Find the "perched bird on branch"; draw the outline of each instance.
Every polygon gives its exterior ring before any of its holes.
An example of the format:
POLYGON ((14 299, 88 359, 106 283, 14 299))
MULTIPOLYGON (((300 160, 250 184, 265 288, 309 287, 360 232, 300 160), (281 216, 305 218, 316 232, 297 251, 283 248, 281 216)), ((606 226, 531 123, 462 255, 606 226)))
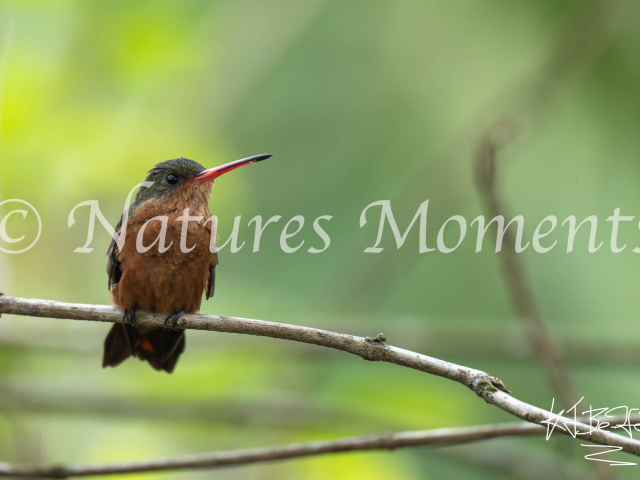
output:
POLYGON ((123 323, 113 325, 104 343, 103 367, 115 367, 131 355, 150 363, 153 368, 171 373, 185 347, 185 332, 176 328, 183 313, 193 313, 199 311, 204 291, 207 299, 213 297, 215 285, 215 269, 219 259, 215 250, 215 228, 208 204, 215 178, 238 167, 267 159, 272 155, 263 154, 239 160, 208 170, 193 160, 178 158, 157 164, 148 174, 145 181, 147 186, 141 186, 133 202, 124 213, 116 228, 116 234, 107 252, 108 260, 107 269, 111 303, 124 311, 123 323), (137 309, 168 314, 165 328, 138 325, 136 321, 137 309))

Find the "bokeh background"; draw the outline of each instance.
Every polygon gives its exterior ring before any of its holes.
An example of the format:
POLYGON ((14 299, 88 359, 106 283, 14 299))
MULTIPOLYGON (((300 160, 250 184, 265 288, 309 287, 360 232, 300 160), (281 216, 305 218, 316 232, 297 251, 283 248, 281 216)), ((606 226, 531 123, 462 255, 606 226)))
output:
MULTIPOLYGON (((90 254, 72 253, 86 241, 88 208, 77 210, 75 226, 67 227, 68 212, 81 201, 98 200, 107 219, 116 224, 127 194, 156 162, 184 155, 210 167, 256 153, 273 152, 273 159, 220 178, 214 190, 210 209, 220 217, 219 233, 226 240, 236 216, 241 216, 240 240, 248 242, 239 252, 221 251, 215 299, 204 304, 203 312, 286 322, 360 335, 384 333, 391 344, 480 369, 501 377, 518 398, 548 409, 554 396, 527 343, 490 244, 475 254, 475 226, 455 254, 419 253, 416 228, 400 250, 387 230, 380 254, 362 253, 376 241, 377 210, 361 230, 359 214, 371 202, 388 198, 403 231, 421 202, 430 199, 428 242, 433 247, 440 224, 457 213, 471 220, 484 211, 473 182, 472 159, 481 133, 505 115, 520 125, 520 135, 500 152, 500 177, 510 213, 524 215, 527 241, 541 218, 598 215, 601 250, 589 255, 587 233, 578 234, 574 253, 566 253, 566 226, 548 237, 559 245, 547 255, 528 250, 521 255, 540 305, 564 351, 578 391, 591 406, 637 406, 640 390, 640 269, 633 248, 640 245, 636 220, 621 227, 619 243, 629 247, 617 255, 609 248, 611 225, 604 220, 620 207, 623 215, 640 215, 640 94, 640 5, 635 1, 383 0, 236 1, 183 0, 5 0, 0 11, 0 199, 19 198, 34 204, 44 220, 41 239, 30 252, 14 256, 0 253, 0 290, 10 295, 82 303, 108 304, 105 254, 110 235, 98 226, 90 254), (294 214, 306 217, 303 249, 287 255, 278 248, 281 229, 294 214), (255 215, 284 217, 265 231, 259 252, 252 252, 254 226, 246 225, 255 215), (323 245, 312 229, 313 218, 333 215, 325 227, 332 240, 329 249, 315 256, 305 250, 323 245)), ((188 331, 188 348, 171 377, 131 360, 116 369, 101 370, 102 341, 110 325, 4 316, 0 320, 0 460, 18 463, 47 462, 81 463, 150 458, 398 430, 474 425, 513 420, 456 383, 396 366, 366 362, 341 352, 271 339, 188 331)), ((594 474, 585 450, 562 438, 505 439, 461 448, 417 448, 391 452, 354 453, 216 471, 132 475, 128 478, 371 479, 435 479, 588 478, 594 474)), ((11 234, 34 232, 35 224, 12 217, 11 234)), ((637 478, 637 467, 617 467, 617 478, 637 478)))

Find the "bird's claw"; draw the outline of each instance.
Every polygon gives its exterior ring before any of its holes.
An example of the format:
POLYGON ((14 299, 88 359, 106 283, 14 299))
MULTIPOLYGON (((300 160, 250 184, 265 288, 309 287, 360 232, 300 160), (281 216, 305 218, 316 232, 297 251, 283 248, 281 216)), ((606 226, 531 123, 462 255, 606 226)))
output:
POLYGON ((134 310, 125 310, 124 313, 123 319, 123 323, 125 323, 133 326, 137 326, 138 324, 136 317, 136 311, 134 310))
POLYGON ((164 322, 166 326, 171 328, 174 332, 178 330, 177 326, 179 321, 183 315, 184 315, 185 311, 183 308, 182 310, 174 312, 169 315, 164 322))

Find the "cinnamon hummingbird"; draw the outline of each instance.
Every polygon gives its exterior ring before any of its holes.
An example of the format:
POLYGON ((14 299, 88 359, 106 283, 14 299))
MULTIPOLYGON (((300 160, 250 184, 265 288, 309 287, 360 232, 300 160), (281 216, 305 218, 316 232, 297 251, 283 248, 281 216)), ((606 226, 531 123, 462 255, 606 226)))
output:
POLYGON ((215 294, 215 270, 218 263, 218 256, 215 250, 215 232, 209 207, 209 201, 215 178, 236 168, 267 159, 271 154, 262 154, 235 161, 208 170, 195 161, 184 158, 169 160, 158 164, 149 171, 145 181, 150 186, 140 188, 131 204, 121 218, 107 253, 108 286, 112 304, 123 310, 123 322, 114 324, 104 342, 103 367, 115 367, 131 356, 147 362, 155 369, 171 373, 185 348, 185 332, 177 327, 178 321, 184 313, 193 313, 199 311, 204 292, 207 300, 215 294), (163 328, 138 325, 136 321, 136 310, 168 314, 163 328), (161 233, 163 228, 165 237, 163 242, 161 233), (182 228, 188 216, 187 226, 182 228))

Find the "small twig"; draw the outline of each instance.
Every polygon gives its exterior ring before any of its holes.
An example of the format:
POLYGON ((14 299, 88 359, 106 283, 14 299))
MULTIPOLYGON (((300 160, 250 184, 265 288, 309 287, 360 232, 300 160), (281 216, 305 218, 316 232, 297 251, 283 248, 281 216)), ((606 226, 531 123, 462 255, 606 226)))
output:
POLYGON ((374 337, 365 337, 365 341, 366 340, 373 343, 384 343, 386 342, 386 338, 383 333, 380 333, 374 337))
MULTIPOLYGON (((546 428, 528 423, 515 422, 502 424, 472 427, 386 433, 356 437, 349 437, 337 440, 297 443, 274 447, 236 450, 153 460, 135 461, 104 464, 64 466, 16 466, 0 463, 0 477, 29 478, 63 478, 187 469, 211 469, 229 466, 234 466, 342 452, 372 450, 391 450, 396 448, 431 445, 446 446, 465 444, 489 439, 514 436, 532 436, 545 434, 546 428)), ((629 419, 621 417, 607 419, 612 426, 627 422, 629 419)))

